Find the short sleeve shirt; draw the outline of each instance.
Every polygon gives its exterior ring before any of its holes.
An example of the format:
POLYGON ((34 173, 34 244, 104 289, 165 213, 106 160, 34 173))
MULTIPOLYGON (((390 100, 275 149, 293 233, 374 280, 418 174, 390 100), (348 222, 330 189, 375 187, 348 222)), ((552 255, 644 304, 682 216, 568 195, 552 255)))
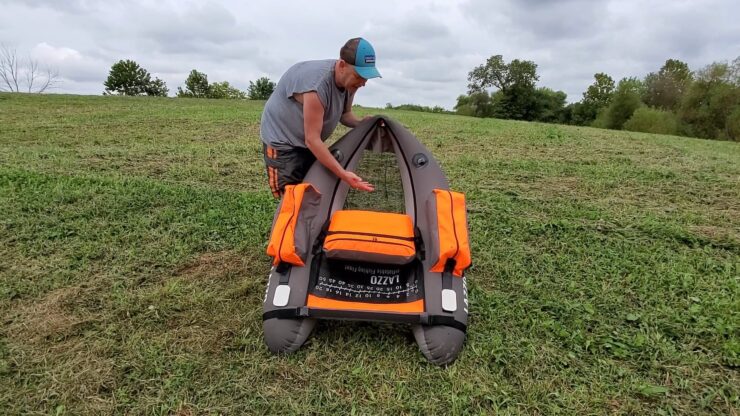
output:
POLYGON ((279 81, 274 91, 266 103, 262 115, 260 129, 261 140, 275 149, 289 149, 295 147, 306 148, 304 129, 303 105, 294 99, 293 95, 307 92, 315 91, 324 108, 323 124, 321 132, 322 141, 327 139, 335 129, 342 115, 349 110, 346 106, 348 98, 346 90, 337 87, 334 78, 335 59, 300 62, 294 65, 286 71, 279 81))

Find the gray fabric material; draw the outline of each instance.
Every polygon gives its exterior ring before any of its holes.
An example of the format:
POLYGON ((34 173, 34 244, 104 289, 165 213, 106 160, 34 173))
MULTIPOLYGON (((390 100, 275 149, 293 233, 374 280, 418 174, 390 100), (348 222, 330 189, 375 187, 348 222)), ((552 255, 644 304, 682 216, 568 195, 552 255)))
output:
POLYGON ((280 319, 274 318, 263 321, 264 338, 269 350, 274 353, 289 353, 297 351, 305 342, 311 334, 316 324, 316 320, 311 318, 295 319, 280 319))
POLYGON ((308 257, 308 253, 312 248, 313 242, 310 237, 310 233, 313 223, 318 214, 321 196, 315 188, 311 185, 304 194, 299 211, 299 215, 295 225, 294 240, 297 254, 305 261, 308 257))
POLYGON ((426 255, 429 261, 429 264, 435 265, 439 259, 440 250, 439 237, 439 229, 436 198, 433 192, 428 195, 426 203, 426 210, 428 225, 428 229, 430 238, 425 241, 426 255))
POLYGON ((347 91, 338 87, 334 80, 334 66, 337 61, 332 59, 300 62, 289 68, 279 81, 273 93, 265 105, 261 119, 260 136, 262 141, 276 149, 285 150, 295 147, 306 148, 304 132, 303 106, 293 98, 293 95, 312 91, 316 92, 324 108, 323 124, 320 138, 325 141, 332 133, 336 127, 341 117, 349 108, 345 109, 348 100, 347 91))
POLYGON ((412 327, 413 333, 420 350, 427 359, 434 364, 439 365, 448 365, 455 361, 461 351, 465 338, 465 333, 455 328, 444 326, 428 326, 416 325, 412 327))

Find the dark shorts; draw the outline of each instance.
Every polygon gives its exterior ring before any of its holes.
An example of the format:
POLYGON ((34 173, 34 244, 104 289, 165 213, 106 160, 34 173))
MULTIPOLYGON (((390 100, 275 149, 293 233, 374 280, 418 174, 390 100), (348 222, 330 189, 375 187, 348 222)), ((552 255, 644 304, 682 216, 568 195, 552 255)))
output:
POLYGON ((285 185, 301 183, 309 169, 316 159, 309 149, 303 148, 294 148, 290 150, 277 150, 263 143, 263 153, 268 176, 269 185, 273 195, 276 198, 280 198, 284 192, 285 185))

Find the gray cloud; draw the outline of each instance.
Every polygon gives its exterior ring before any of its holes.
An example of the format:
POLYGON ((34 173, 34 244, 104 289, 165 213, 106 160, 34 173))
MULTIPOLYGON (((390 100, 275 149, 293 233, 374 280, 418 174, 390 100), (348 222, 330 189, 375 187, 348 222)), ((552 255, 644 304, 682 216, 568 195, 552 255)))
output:
POLYGON ((557 1, 537 0, 518 1, 514 0, 499 2, 494 5, 484 0, 472 0, 465 5, 463 9, 468 17, 494 36, 504 29, 503 33, 525 38, 540 42, 550 43, 559 39, 581 37, 594 33, 599 27, 607 15, 607 3, 590 0, 561 0, 557 1))
POLYGON ((157 52, 165 54, 172 53, 176 54, 187 53, 202 54, 212 50, 219 56, 225 53, 227 57, 233 57, 234 53, 226 47, 236 44, 244 45, 247 39, 258 37, 257 32, 238 22, 234 14, 221 5, 205 3, 185 10, 180 13, 169 13, 163 10, 152 9, 146 10, 141 20, 137 26, 137 36, 150 42, 157 52))
POLYGON ((64 82, 56 91, 99 94, 111 64, 121 59, 132 59, 166 82, 173 93, 182 84, 192 68, 207 73, 210 81, 227 81, 245 90, 250 81, 265 75, 277 82, 283 71, 298 60, 335 58, 345 39, 362 35, 374 43, 382 78, 370 81, 355 99, 359 104, 382 107, 385 102, 453 106, 458 95, 465 92, 467 72, 494 54, 502 54, 506 60, 527 59, 537 62, 540 85, 567 92, 569 101, 578 101, 596 72, 606 72, 616 79, 644 75, 659 68, 668 57, 683 60, 696 70, 714 61, 734 59, 740 50, 740 26, 735 23, 740 7, 732 0, 668 1, 509 0, 496 2, 482 0, 374 1, 372 8, 339 1, 318 2, 286 1, 273 4, 215 0, 206 3, 194 0, 125 1, 121 0, 0 0, 4 12, 0 17, 0 42, 16 47, 20 53, 30 53, 59 69, 64 82))

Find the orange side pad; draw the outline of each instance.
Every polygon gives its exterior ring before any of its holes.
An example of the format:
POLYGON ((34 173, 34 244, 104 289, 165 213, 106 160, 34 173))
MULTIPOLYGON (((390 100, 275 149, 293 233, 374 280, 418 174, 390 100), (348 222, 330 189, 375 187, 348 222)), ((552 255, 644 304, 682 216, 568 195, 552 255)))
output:
POLYGON ((275 258, 272 264, 276 265, 283 261, 297 266, 304 266, 303 260, 295 249, 295 229, 304 195, 309 188, 314 188, 309 184, 305 183, 296 185, 286 185, 285 191, 277 218, 275 222, 267 249, 267 254, 275 258))
POLYGON ((413 302, 399 303, 367 303, 361 302, 343 301, 324 298, 309 294, 307 302, 308 307, 313 308, 337 310, 365 311, 399 313, 424 313, 424 303, 423 298, 413 302))
POLYGON ((467 225, 465 199, 464 194, 452 191, 435 189, 434 193, 436 198, 439 246, 439 258, 436 264, 430 270, 434 272, 443 272, 447 259, 454 259, 456 263, 453 273, 458 276, 462 276, 463 272, 471 263, 471 258, 467 225))

